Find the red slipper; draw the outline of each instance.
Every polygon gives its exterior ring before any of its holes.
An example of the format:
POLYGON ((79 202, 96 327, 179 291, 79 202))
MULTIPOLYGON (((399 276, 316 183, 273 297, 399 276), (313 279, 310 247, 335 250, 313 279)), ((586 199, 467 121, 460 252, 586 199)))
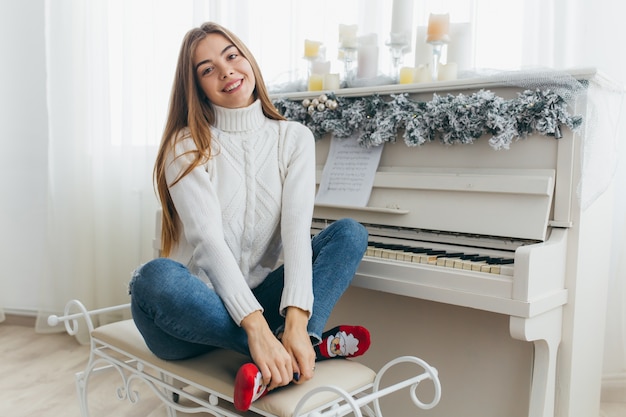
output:
POLYGON ((262 374, 254 363, 246 363, 240 367, 235 378, 234 397, 234 405, 237 410, 242 411, 247 411, 253 402, 267 393, 267 386, 263 384, 262 378, 262 374))

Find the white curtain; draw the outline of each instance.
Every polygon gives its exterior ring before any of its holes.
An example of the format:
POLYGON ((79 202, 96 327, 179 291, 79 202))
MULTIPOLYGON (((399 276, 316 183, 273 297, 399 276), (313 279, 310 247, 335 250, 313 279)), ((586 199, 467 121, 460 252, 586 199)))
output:
MULTIPOLYGON (((152 257, 153 216, 156 205, 151 179, 153 161, 164 120, 176 57, 184 32, 206 20, 214 20, 233 30, 246 42, 259 61, 268 83, 286 81, 305 65, 302 59, 304 39, 320 40, 328 45, 327 58, 334 59, 338 23, 358 24, 360 33, 377 33, 381 47, 390 29, 392 0, 302 2, 298 0, 179 1, 155 0, 46 0, 46 29, 49 121, 49 164, 47 257, 49 273, 42 284, 41 313, 58 312, 67 300, 79 297, 90 309, 127 302, 126 285, 133 268, 152 257)), ((429 11, 450 11, 452 19, 473 24, 472 62, 478 67, 504 69, 535 67, 569 68, 575 66, 597 66, 622 84, 626 58, 612 43, 626 37, 619 4, 610 0, 519 0, 503 2, 499 0, 415 1, 414 27, 426 24, 429 11)), ((616 201, 614 255, 608 311, 605 373, 612 381, 626 381, 626 245, 625 201, 616 201)), ((615 177, 622 188, 626 179, 624 163, 619 166, 615 177)), ((382 47, 380 69, 386 71, 387 51, 382 47)), ((406 64, 413 64, 414 52, 406 57, 406 64)))
MULTIPOLYGON (((125 2, 54 0, 46 4, 46 32, 49 126, 48 212, 46 275, 41 286, 41 318, 51 312, 58 313, 69 299, 79 299, 90 309, 128 302, 126 286, 133 268, 152 256, 151 242, 153 234, 156 204, 151 179, 152 167, 167 104, 171 74, 181 33, 165 33, 159 29, 171 21, 149 2, 125 2)), ((177 26, 192 26, 190 18, 177 26)), ((45 320, 39 320, 39 330, 45 330, 45 320)))
MULTIPOLYGON (((626 6, 607 0, 592 1, 588 0, 571 1, 567 0, 555 0, 553 7, 554 12, 553 19, 554 34, 548 40, 554 47, 552 54, 555 63, 563 67, 595 66, 623 86, 625 81, 626 55, 619 50, 612 47, 612 39, 626 39, 626 28, 623 22, 626 6)), ((609 279, 603 379, 603 388, 607 388, 612 392, 624 392, 626 388, 626 203, 626 197, 622 191, 626 186, 626 110, 622 104, 617 128, 618 164, 614 175, 616 194, 612 250, 611 273, 609 279)), ((535 48, 541 48, 539 43, 535 48)))
MULTIPOLYGON (((267 26, 267 19, 258 19, 267 9, 267 2, 249 1, 211 1, 97 0, 86 2, 79 0, 47 0, 46 5, 46 57, 49 130, 46 256, 45 274, 38 288, 40 292, 38 331, 49 332, 45 318, 51 313, 60 313, 68 300, 79 299, 90 309, 104 307, 128 302, 127 285, 133 268, 153 257, 154 215, 157 205, 152 182, 152 168, 165 117, 179 46, 186 31, 209 19, 220 22, 240 35, 261 57, 266 54, 276 78, 301 59, 301 50, 296 52, 294 39, 279 25, 267 26), (290 44, 282 52, 275 45, 290 44)), ((290 16, 305 16, 299 2, 275 1, 270 10, 280 10, 288 22, 290 16)), ((298 24, 305 18, 300 17, 291 22, 302 34, 307 26, 298 24)), ((312 34, 319 26, 309 20, 308 28, 312 34)), ((330 6, 332 2, 326 1, 321 5, 330 6)), ((356 8, 357 1, 347 4, 356 8)))

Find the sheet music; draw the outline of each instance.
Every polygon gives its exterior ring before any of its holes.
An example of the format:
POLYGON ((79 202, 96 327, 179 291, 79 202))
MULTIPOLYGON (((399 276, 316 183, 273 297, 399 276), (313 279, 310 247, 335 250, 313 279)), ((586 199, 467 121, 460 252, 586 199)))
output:
POLYGON ((338 138, 332 137, 328 156, 323 171, 321 181, 315 203, 347 206, 366 207, 370 196, 374 179, 383 149, 383 145, 370 148, 365 148, 358 144, 356 135, 346 138, 338 138))

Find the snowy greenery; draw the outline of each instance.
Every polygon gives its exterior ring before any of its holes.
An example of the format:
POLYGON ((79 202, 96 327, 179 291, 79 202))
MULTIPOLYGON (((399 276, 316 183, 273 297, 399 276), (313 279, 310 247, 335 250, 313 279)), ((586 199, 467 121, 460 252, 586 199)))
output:
POLYGON ((567 108, 567 102, 553 91, 536 89, 522 92, 512 99, 504 99, 487 90, 481 90, 469 95, 434 95, 432 101, 422 102, 411 100, 408 94, 389 95, 387 99, 379 95, 360 97, 342 97, 331 94, 319 96, 322 105, 310 106, 310 99, 303 102, 284 99, 274 100, 275 107, 288 119, 301 122, 311 129, 317 140, 331 132, 336 137, 347 137, 360 132, 358 142, 365 147, 379 146, 385 142, 395 142, 400 132, 407 146, 416 146, 438 140, 446 144, 468 144, 485 135, 489 137, 489 143, 495 149, 508 149, 512 142, 535 133, 560 139, 562 126, 575 130, 582 124, 582 117, 569 115, 567 108), (322 104, 328 99, 333 105, 327 108, 322 104))

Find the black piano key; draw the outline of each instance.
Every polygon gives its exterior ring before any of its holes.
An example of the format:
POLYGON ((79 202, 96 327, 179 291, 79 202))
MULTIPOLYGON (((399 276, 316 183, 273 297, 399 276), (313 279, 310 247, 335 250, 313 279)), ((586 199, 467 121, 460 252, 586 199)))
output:
POLYGON ((487 263, 491 265, 500 265, 503 263, 504 259, 505 258, 495 257, 490 257, 488 261, 487 259, 487 263))
POLYGON ((411 247, 413 248, 409 248, 409 251, 413 253, 419 254, 420 253, 426 253, 433 250, 431 249, 433 248, 417 247, 411 247))
POLYGON ((441 255, 441 257, 446 258, 460 258, 465 255, 461 252, 451 252, 449 253, 445 253, 441 255))

